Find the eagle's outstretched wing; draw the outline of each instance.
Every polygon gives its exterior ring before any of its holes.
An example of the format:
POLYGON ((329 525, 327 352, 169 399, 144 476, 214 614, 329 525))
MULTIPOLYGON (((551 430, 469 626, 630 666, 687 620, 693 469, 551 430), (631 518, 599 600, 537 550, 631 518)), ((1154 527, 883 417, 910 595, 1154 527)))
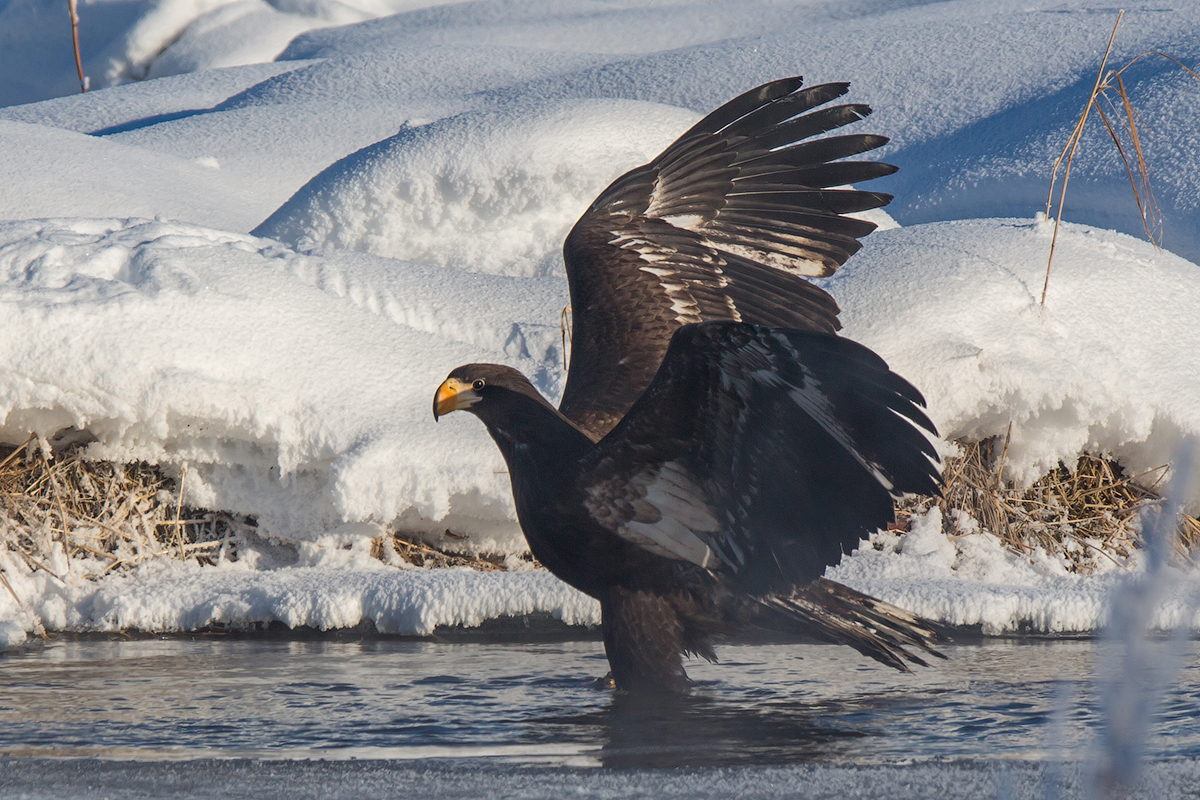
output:
POLYGON ((905 493, 938 494, 936 451, 922 430, 934 433, 919 392, 869 349, 850 340, 825 333, 776 329, 729 322, 709 322, 677 330, 655 379, 623 419, 585 458, 579 483, 589 515, 621 538, 664 557, 690 562, 723 576, 726 583, 756 597, 781 592, 814 580, 869 534, 893 520, 893 497, 905 493))
POLYGON ((884 163, 839 160, 882 146, 886 137, 864 134, 811 138, 864 118, 871 110, 862 104, 819 107, 846 93, 849 84, 837 83, 801 88, 800 77, 767 83, 730 101, 701 120, 651 162, 620 177, 602 193, 569 233, 564 248, 573 315, 571 362, 560 411, 596 439, 611 429, 650 383, 675 330, 688 323, 720 319, 795 329, 834 332, 838 327, 836 302, 804 278, 829 275, 860 247, 858 240, 876 227, 873 223, 844 215, 882 206, 891 200, 890 195, 836 187, 890 174, 896 169, 884 163))

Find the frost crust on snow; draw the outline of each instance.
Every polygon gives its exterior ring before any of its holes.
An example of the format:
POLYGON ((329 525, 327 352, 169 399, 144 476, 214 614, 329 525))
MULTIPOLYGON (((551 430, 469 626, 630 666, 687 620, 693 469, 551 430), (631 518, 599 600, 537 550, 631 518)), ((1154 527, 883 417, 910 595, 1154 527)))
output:
MULTIPOLYGON (((1016 555, 972 520, 964 520, 963 535, 952 542, 943 532, 941 511, 935 507, 926 514, 915 518, 908 533, 878 532, 837 566, 826 571, 827 577, 911 611, 954 626, 978 626, 986 636, 1019 633, 1070 634, 1095 632, 1108 622, 1110 599, 1127 581, 1145 580, 1144 565, 1138 562, 1130 572, 1115 569, 1087 576, 1069 572, 1065 563, 1039 549, 1030 556, 1016 555)), ((1200 575, 1172 570, 1177 578, 1168 597, 1154 609, 1146 627, 1153 630, 1200 629, 1196 601, 1200 594, 1200 575)))
POLYGON ((276 622, 321 630, 352 628, 368 622, 384 634, 429 635, 439 626, 474 626, 498 617, 547 613, 569 625, 599 625, 599 604, 567 586, 546 572, 488 573, 462 568, 431 570, 390 568, 375 560, 360 546, 345 550, 337 546, 308 549, 297 562, 287 566, 272 565, 269 558, 202 567, 192 563, 154 561, 132 573, 118 575, 96 582, 71 574, 64 559, 56 576, 42 570, 33 572, 4 553, 0 553, 0 565, 23 606, 7 591, 0 591, 0 648, 22 645, 36 618, 49 630, 112 632, 127 630, 178 632, 214 627, 236 629, 276 622))

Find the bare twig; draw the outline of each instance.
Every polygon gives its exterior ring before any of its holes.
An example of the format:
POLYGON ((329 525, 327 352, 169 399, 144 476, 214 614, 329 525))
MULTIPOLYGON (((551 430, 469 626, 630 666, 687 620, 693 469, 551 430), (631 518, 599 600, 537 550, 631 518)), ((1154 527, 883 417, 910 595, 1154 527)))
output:
POLYGON ((1060 168, 1066 160, 1040 305, 1045 305, 1049 279, 1073 160, 1084 131, 1088 115, 1093 107, 1113 142, 1126 170, 1147 238, 1155 245, 1160 245, 1155 231, 1161 233, 1162 215, 1155 199, 1143 145, 1139 117, 1129 97, 1123 75, 1133 64, 1148 56, 1157 56, 1168 59, 1200 82, 1200 75, 1172 56, 1157 50, 1146 51, 1136 56, 1119 69, 1104 73, 1123 14, 1123 9, 1118 15, 1088 101, 1053 169, 1045 216, 1050 218, 1060 168), (1123 144, 1113 119, 1121 119, 1121 129, 1128 138, 1130 147, 1123 144), (1110 89, 1120 96, 1120 107, 1109 94, 1110 89), (1100 99, 1109 105, 1110 112, 1106 113, 1099 103, 1100 99), (1137 166, 1135 171, 1128 149, 1133 151, 1137 166))
POLYGON ((1103 81, 1104 73, 1117 31, 1125 12, 1121 9, 1113 29, 1089 99, 1073 131, 1063 152, 1056 161, 1052 174, 1052 179, 1045 216, 1049 218, 1054 190, 1059 168, 1064 158, 1067 160, 1052 239, 1043 289, 1040 304, 1044 307, 1048 286, 1048 282, 1064 204, 1066 191, 1074 156, 1083 132, 1087 117, 1092 108, 1103 81))
POLYGON ((69 11, 71 21, 74 55, 81 89, 81 93, 87 93, 89 86, 89 81, 84 75, 81 57, 78 30, 79 19, 77 5, 77 0, 68 0, 69 11))

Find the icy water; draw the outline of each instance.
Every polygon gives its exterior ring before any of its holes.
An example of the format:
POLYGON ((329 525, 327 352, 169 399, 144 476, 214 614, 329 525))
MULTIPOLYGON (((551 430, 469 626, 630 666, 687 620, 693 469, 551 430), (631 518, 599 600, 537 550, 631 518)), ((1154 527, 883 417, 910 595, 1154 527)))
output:
MULTIPOLYGON (((615 695, 595 682, 607 669, 600 643, 592 641, 537 643, 459 643, 378 639, 352 642, 216 639, 54 640, 33 651, 0 657, 0 757, 172 761, 197 759, 320 760, 379 759, 391 761, 485 759, 496 763, 632 769, 750 765, 874 765, 986 759, 1084 761, 1096 747, 1105 713, 1096 676, 1117 661, 1115 647, 1092 641, 991 641, 946 646, 947 660, 907 675, 876 665, 848 648, 822 645, 724 646, 717 666, 693 661, 688 669, 698 685, 694 696, 666 703, 615 695)), ((1200 760, 1200 649, 1189 643, 1143 744, 1148 760, 1200 760)), ((1154 660, 1166 664, 1173 656, 1171 643, 1156 642, 1154 660)))

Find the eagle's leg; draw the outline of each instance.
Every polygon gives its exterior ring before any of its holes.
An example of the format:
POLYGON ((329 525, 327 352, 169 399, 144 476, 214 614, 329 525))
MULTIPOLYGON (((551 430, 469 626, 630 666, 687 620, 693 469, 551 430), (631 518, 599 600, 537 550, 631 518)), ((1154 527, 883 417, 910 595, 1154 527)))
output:
POLYGON ((690 683, 682 664, 684 645, 684 627, 676 611, 667 599, 650 593, 613 587, 602 601, 602 625, 605 648, 616 689, 639 692, 688 692, 690 683))

